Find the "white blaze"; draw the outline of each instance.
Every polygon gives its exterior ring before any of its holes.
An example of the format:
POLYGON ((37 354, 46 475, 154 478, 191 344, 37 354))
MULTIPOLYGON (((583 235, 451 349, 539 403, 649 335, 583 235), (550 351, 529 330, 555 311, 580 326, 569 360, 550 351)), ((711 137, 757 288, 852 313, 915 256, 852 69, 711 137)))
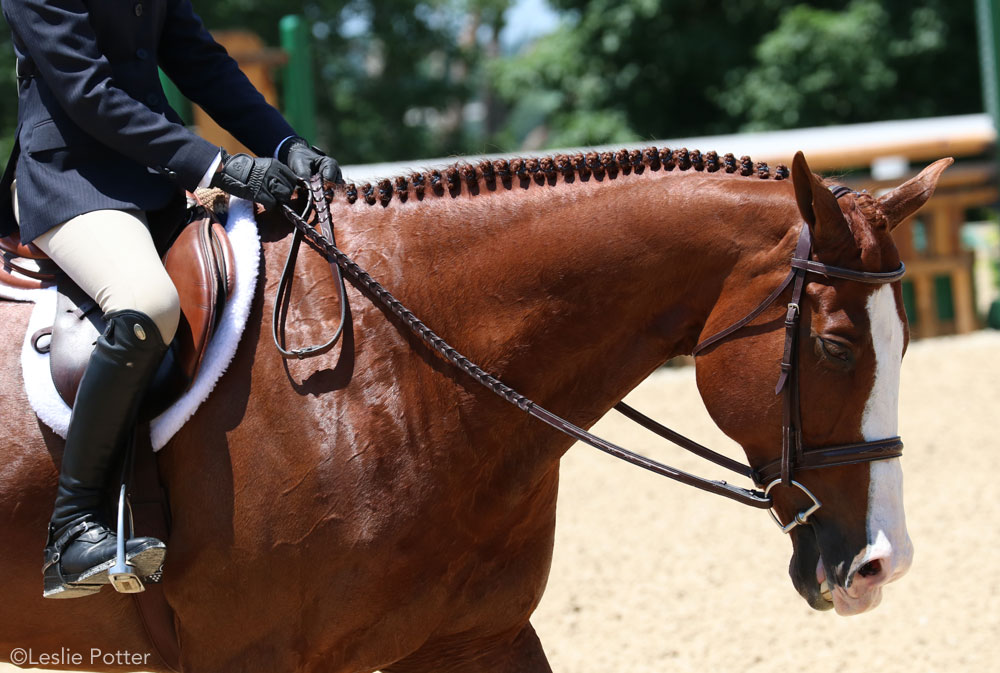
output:
MULTIPOLYGON (((898 432, 898 404, 900 373, 904 342, 903 324, 898 314, 892 287, 885 285, 878 288, 869 298, 867 306, 876 361, 875 380, 863 413, 861 431, 865 440, 872 441, 896 436, 898 432)), ((902 472, 900 462, 897 458, 870 463, 870 479, 867 521, 867 547, 855 558, 851 570, 855 569, 874 558, 881 558, 886 565, 887 581, 891 581, 904 574, 911 564, 913 551, 906 527, 903 505, 902 472)))

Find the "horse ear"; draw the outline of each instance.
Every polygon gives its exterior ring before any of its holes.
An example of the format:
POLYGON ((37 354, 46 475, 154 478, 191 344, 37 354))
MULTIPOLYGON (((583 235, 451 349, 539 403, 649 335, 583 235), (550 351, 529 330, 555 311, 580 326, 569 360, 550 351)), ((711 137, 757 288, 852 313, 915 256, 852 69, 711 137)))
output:
POLYGON ((933 194, 940 176, 944 170, 954 163, 954 159, 949 157, 937 161, 925 168, 920 174, 881 197, 879 203, 888 225, 890 231, 922 207, 933 194))
POLYGON ((792 177, 798 208, 802 217, 812 231, 815 249, 830 250, 850 237, 849 227, 835 196, 810 169, 802 152, 798 151, 795 155, 792 166, 792 177))

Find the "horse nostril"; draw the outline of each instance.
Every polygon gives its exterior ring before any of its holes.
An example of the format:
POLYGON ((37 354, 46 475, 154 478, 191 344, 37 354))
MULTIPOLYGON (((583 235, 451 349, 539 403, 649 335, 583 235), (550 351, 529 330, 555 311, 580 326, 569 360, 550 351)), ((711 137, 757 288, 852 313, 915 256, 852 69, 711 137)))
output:
POLYGON ((857 574, 862 577, 871 577, 880 574, 882 565, 880 560, 876 559, 863 564, 858 570, 857 574))

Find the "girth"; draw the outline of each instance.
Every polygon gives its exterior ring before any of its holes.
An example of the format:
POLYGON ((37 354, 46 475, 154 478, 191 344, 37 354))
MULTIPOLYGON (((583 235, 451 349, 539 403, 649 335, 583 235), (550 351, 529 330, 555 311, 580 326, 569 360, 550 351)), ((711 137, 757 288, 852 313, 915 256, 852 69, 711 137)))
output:
MULTIPOLYGON (((844 445, 809 448, 802 446, 798 377, 798 338, 800 330, 801 302, 808 273, 861 282, 883 284, 898 281, 906 271, 903 265, 891 272, 866 272, 831 266, 810 260, 812 244, 809 227, 804 222, 787 277, 746 317, 698 343, 691 353, 696 356, 747 325, 778 300, 791 285, 791 294, 785 318, 785 342, 779 377, 775 392, 783 395, 782 456, 756 470, 699 444, 665 427, 622 402, 613 407, 630 419, 682 448, 746 477, 766 488, 763 492, 741 488, 728 483, 695 476, 630 451, 596 436, 543 408, 484 371, 453 348, 415 316, 381 285, 334 245, 329 214, 329 204, 317 176, 313 176, 308 188, 308 202, 302 215, 284 205, 283 212, 296 229, 296 240, 303 235, 333 265, 339 267, 372 301, 392 313, 411 331, 442 357, 502 398, 557 430, 625 461, 677 481, 759 508, 766 508, 779 527, 786 533, 796 526, 807 523, 809 516, 821 507, 820 501, 794 478, 794 471, 853 464, 901 456, 903 442, 897 437, 844 445), (812 500, 812 504, 797 514, 792 522, 783 525, 774 513, 770 491, 778 484, 797 487, 812 500), (308 223, 308 219, 321 223, 323 234, 308 223)), ((324 347, 285 352, 276 336, 275 341, 284 356, 309 357, 326 351, 324 347)), ((852 191, 836 186, 833 191, 837 198, 852 191)), ((290 255, 284 274, 294 265, 294 255, 290 255)), ((342 309, 347 295, 341 290, 342 309)), ((281 289, 278 300, 288 291, 281 289)), ((276 314, 276 334, 279 328, 276 314)))

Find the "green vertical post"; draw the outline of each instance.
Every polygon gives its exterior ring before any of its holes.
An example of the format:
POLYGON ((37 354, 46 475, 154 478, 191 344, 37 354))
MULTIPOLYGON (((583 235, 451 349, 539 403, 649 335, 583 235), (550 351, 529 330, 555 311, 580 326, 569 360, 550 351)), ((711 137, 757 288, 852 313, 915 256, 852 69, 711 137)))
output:
MULTIPOLYGON (((982 88, 984 97, 984 107, 993 119, 995 129, 1000 130, 1000 43, 1000 0, 976 0, 976 11, 979 39, 982 88)), ((992 305, 987 316, 987 323, 991 328, 1000 329, 1000 300, 995 300, 992 305)))
POLYGON ((192 115, 191 104, 164 72, 160 69, 159 74, 160 82, 167 99, 168 105, 178 113, 185 124, 190 125, 192 122, 192 115))
POLYGON ((917 325, 920 317, 917 311, 916 306, 915 289, 911 280, 903 280, 901 286, 904 309, 908 321, 911 327, 917 325))
POLYGON ((976 12, 979 38, 981 75, 985 109, 993 118, 995 127, 1000 128, 1000 52, 998 52, 998 39, 1000 39, 1000 0, 976 0, 976 12))
POLYGON ((285 115, 298 134, 311 142, 315 142, 316 129, 315 118, 315 100, 311 42, 307 22, 299 15, 287 15, 280 20, 281 47, 288 55, 288 62, 284 70, 284 89, 283 94, 285 115))

